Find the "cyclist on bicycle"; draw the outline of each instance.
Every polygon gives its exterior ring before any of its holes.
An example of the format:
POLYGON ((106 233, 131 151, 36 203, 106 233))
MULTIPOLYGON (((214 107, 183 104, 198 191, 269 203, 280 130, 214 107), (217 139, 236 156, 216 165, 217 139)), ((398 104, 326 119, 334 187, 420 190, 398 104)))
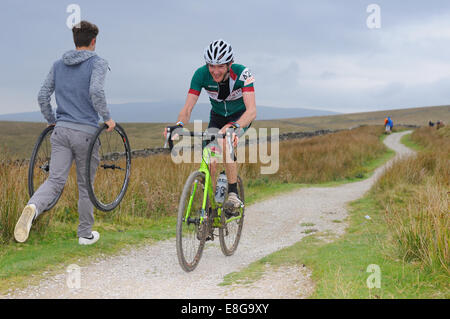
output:
MULTIPOLYGON (((234 63, 234 53, 230 44, 221 39, 210 43, 204 50, 205 65, 197 69, 192 78, 185 104, 179 114, 176 125, 170 127, 171 131, 178 128, 182 128, 189 120, 193 109, 203 88, 206 90, 212 106, 208 128, 209 131, 218 130, 222 135, 229 129, 233 129, 233 142, 236 147, 239 138, 248 128, 256 117, 256 108, 254 88, 254 78, 247 67, 234 63)), ((228 183, 228 204, 238 208, 242 203, 238 196, 237 183, 237 163, 229 156, 225 139, 219 139, 218 143, 222 146, 222 151, 226 158, 224 162, 228 183)), ((211 174, 214 181, 216 163, 211 161, 211 174)), ((164 133, 166 136, 167 128, 164 133)))
MULTIPOLYGON (((77 233, 80 245, 87 245, 95 243, 99 238, 99 233, 91 230, 94 223, 93 206, 88 195, 87 179, 85 175, 87 154, 91 139, 98 129, 99 113, 108 127, 108 131, 112 131, 116 123, 111 119, 105 98, 104 89, 104 83, 108 66, 108 62, 95 54, 96 38, 99 31, 97 26, 86 21, 82 21, 72 29, 76 50, 71 50, 65 53, 62 58, 54 63, 44 83, 39 92, 38 99, 41 111, 49 126, 56 126, 50 138, 52 148, 50 170, 48 179, 38 188, 25 207, 15 227, 14 234, 16 241, 23 242, 27 240, 32 223, 62 191, 74 159, 76 163, 79 198, 78 202, 79 224, 77 233), (52 93, 55 92, 57 106, 55 118, 50 102, 52 93)), ((92 163, 96 168, 99 160, 98 156, 93 156, 92 163)))

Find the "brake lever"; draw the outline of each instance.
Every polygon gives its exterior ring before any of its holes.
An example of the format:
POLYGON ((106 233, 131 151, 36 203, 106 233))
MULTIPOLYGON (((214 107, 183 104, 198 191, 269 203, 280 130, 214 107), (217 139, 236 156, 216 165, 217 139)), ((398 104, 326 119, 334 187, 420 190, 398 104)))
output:
POLYGON ((171 134, 172 134, 169 127, 168 126, 167 131, 165 142, 163 148, 167 149, 168 147, 171 151, 173 148, 173 142, 171 138, 171 134))
POLYGON ((228 146, 230 151, 229 150, 230 158, 234 161, 235 161, 234 150, 233 142, 232 139, 232 135, 230 131, 229 129, 226 133, 228 146))

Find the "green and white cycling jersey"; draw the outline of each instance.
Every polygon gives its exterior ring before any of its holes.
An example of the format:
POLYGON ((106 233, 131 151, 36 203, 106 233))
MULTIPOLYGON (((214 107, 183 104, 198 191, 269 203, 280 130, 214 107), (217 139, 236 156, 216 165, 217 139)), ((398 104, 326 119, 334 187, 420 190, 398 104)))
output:
POLYGON ((254 92, 254 78, 247 67, 239 64, 232 64, 230 70, 229 84, 230 94, 223 100, 219 100, 219 84, 213 80, 207 65, 205 65, 197 69, 192 78, 190 88, 188 93, 197 95, 200 95, 201 89, 204 88, 208 94, 214 112, 225 117, 229 116, 235 113, 246 109, 243 99, 243 92, 254 92))

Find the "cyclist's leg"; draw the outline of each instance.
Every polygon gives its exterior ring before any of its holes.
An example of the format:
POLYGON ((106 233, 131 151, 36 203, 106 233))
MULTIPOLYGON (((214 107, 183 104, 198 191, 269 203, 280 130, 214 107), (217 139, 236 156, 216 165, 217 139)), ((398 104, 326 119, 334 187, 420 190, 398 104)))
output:
MULTIPOLYGON (((233 184, 237 182, 237 174, 238 176, 237 167, 237 161, 236 163, 235 158, 236 157, 232 158, 228 148, 229 148, 226 142, 227 141, 223 139, 221 142, 222 144, 223 151, 225 162, 224 160, 225 166, 225 168, 228 180, 229 180, 229 184, 233 184)), ((246 127, 241 130, 239 136, 238 134, 239 139, 251 125, 250 123, 250 125, 246 127)))
MULTIPOLYGON (((228 151, 228 147, 226 144, 226 139, 221 138, 217 140, 217 144, 220 145, 224 165, 227 178, 229 184, 237 184, 237 164, 234 159, 232 159, 228 151)), ((211 109, 210 117, 210 121, 207 129, 215 128, 213 129, 220 129, 228 123, 233 121, 237 121, 241 117, 245 110, 240 111, 227 117, 224 117, 217 114, 211 109)), ((250 124, 242 130, 239 137, 243 135, 247 129, 252 125, 250 124)), ((216 162, 211 166, 211 170, 215 173, 217 164, 216 162)), ((211 171, 212 180, 216 180, 211 171)))
POLYGON ((51 143, 51 156, 49 176, 47 180, 38 188, 28 202, 28 204, 34 204, 37 209, 37 213, 36 217, 42 213, 48 206, 60 193, 64 187, 73 161, 73 156, 65 129, 61 127, 56 127, 53 132, 50 139, 51 143))
MULTIPOLYGON (((211 109, 210 116, 210 120, 208 126, 207 131, 211 133, 217 133, 226 123, 226 118, 221 116, 217 114, 211 109)), ((211 179, 213 182, 213 190, 215 193, 216 183, 216 177, 215 179, 217 169, 218 161, 217 157, 211 157, 210 168, 211 179)), ((203 145, 205 147, 211 147, 215 154, 221 152, 219 146, 222 139, 218 139, 210 142, 203 145)))
MULTIPOLYGON (((237 158, 231 158, 226 141, 223 141, 224 157, 225 161, 224 163, 229 186, 236 185, 237 181, 238 174, 237 163, 235 160, 237 158)), ((250 123, 250 125, 242 129, 238 137, 241 137, 245 132, 251 125, 250 123)), ((235 189, 236 196, 237 195, 238 195, 235 189)))
MULTIPOLYGON (((239 197, 237 185, 238 177, 238 172, 236 159, 233 153, 233 159, 229 151, 227 143, 223 141, 223 148, 225 168, 228 181, 228 191, 229 195, 227 203, 223 204, 226 206, 231 206, 237 208, 242 205, 242 201, 239 197)), ((243 112, 240 112, 230 117, 227 122, 236 121, 239 119, 243 112)), ((239 139, 251 125, 251 123, 246 127, 242 128, 238 133, 239 139)))
POLYGON ((216 180, 215 175, 216 177, 217 163, 217 159, 213 157, 212 159, 211 157, 210 167, 210 171, 211 181, 213 181, 212 185, 213 187, 213 192, 215 193, 216 188, 216 184, 215 182, 216 180))

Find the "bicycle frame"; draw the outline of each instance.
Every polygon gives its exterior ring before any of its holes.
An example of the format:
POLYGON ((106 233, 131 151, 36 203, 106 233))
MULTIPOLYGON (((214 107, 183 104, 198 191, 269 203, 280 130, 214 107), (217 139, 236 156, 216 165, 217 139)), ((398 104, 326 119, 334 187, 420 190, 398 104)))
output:
MULTIPOLYGON (((212 209, 216 209, 218 205, 215 200, 215 195, 214 197, 213 190, 211 176, 209 168, 209 161, 212 155, 212 151, 209 148, 205 147, 202 154, 202 160, 201 165, 198 171, 199 171, 205 174, 205 191, 203 196, 202 209, 202 214, 200 219, 200 223, 203 223, 206 216, 206 209, 207 197, 209 196, 211 204, 212 209)), ((192 203, 196 193, 198 184, 196 183, 190 198, 185 217, 185 220, 188 220, 191 209, 192 203)), ((217 214, 220 214, 219 209, 217 214)))
MULTIPOLYGON (((200 223, 203 223, 207 216, 206 211, 206 205, 208 196, 209 196, 212 210, 217 210, 217 216, 214 221, 213 227, 221 227, 220 219, 222 212, 222 204, 216 202, 213 190, 209 166, 211 157, 215 154, 210 148, 204 147, 202 151, 202 161, 198 171, 205 174, 205 190, 203 197, 200 223)), ((188 221, 192 205, 198 184, 196 182, 185 213, 184 221, 188 221)), ((171 137, 172 133, 168 127, 164 148, 167 148, 168 145, 171 150, 173 147, 173 143, 171 137)), ((231 139, 231 133, 227 132, 223 137, 227 137, 227 142, 230 148, 230 157, 234 152, 234 148, 231 139)), ((239 215, 226 220, 226 223, 242 218, 243 210, 241 206, 239 215)), ((204 132, 200 133, 190 132, 186 135, 195 136, 205 136, 204 132)), ((184 135, 183 132, 179 132, 180 135, 184 135)), ((210 133, 209 136, 217 134, 210 133)))
MULTIPOLYGON (((202 210, 202 214, 200 219, 200 223, 204 222, 206 216, 206 211, 207 195, 210 199, 211 208, 214 210, 218 209, 217 210, 217 215, 214 220, 213 227, 221 227, 221 223, 220 220, 222 212, 222 204, 216 202, 215 197, 213 190, 211 175, 209 168, 210 160, 214 154, 212 150, 207 147, 204 147, 202 155, 202 161, 200 167, 198 171, 205 174, 205 188, 206 190, 203 195, 202 210)), ((191 207, 197 188, 197 184, 195 184, 193 191, 190 198, 185 216, 185 220, 188 220, 191 209, 191 207)), ((225 222, 227 223, 241 218, 242 214, 242 206, 240 209, 240 215, 229 219, 225 222)))

